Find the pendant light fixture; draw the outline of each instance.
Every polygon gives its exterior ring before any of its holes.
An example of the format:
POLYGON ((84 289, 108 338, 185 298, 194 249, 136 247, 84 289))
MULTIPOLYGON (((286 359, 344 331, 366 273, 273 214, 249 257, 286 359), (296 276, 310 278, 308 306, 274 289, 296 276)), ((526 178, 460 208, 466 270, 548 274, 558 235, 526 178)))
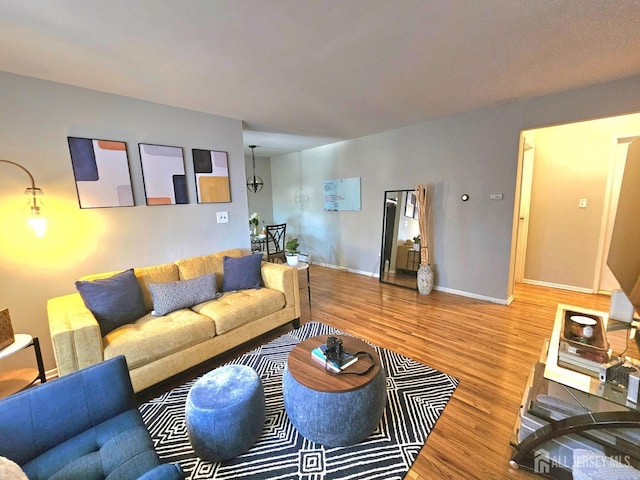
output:
POLYGON ((254 150, 256 147, 256 145, 249 145, 252 151, 253 171, 253 175, 247 179, 247 186, 248 190, 254 193, 257 193, 261 191, 264 185, 263 181, 260 177, 256 175, 255 168, 255 161, 254 150))

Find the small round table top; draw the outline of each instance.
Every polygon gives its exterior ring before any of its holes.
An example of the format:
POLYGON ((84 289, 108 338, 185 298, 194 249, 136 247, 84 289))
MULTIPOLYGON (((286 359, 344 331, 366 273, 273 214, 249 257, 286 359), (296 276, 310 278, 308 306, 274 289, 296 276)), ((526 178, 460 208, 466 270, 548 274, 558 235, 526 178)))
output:
POLYGON ((323 365, 312 358, 311 351, 319 345, 326 343, 328 335, 322 335, 307 339, 294 347, 288 358, 288 369, 293 378, 305 387, 322 392, 345 392, 355 390, 363 387, 370 383, 380 370, 380 361, 376 352, 370 345, 359 339, 345 335, 334 335, 343 340, 344 350, 353 354, 357 352, 367 352, 374 358, 375 364, 365 375, 345 374, 345 372, 363 372, 371 365, 371 359, 365 355, 360 355, 358 361, 345 369, 343 373, 337 374, 326 371, 323 365))
POLYGON ((0 359, 8 357, 13 354, 26 347, 30 344, 33 339, 31 335, 27 334, 19 334, 14 334, 14 342, 6 347, 0 350, 0 359))

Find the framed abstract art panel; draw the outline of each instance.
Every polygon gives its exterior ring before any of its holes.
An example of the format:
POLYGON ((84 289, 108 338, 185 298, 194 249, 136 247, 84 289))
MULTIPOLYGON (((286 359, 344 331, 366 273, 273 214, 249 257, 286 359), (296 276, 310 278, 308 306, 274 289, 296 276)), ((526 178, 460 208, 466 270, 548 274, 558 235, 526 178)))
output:
POLYGON ((211 150, 192 149, 198 203, 222 203, 231 201, 230 187, 227 152, 211 150))
POLYGON ((68 137, 72 165, 80 208, 119 207, 135 206, 133 196, 126 143, 121 141, 117 141, 72 137, 68 137))
POLYGON ((146 201, 147 205, 159 205, 188 204, 188 198, 183 153, 182 148, 178 147, 139 143, 139 148, 144 184, 146 201))

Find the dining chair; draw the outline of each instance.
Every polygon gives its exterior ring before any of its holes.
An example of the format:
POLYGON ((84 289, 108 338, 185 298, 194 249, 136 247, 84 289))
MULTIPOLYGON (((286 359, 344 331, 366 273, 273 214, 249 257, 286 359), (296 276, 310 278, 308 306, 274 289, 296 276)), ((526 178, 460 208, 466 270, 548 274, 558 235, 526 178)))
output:
POLYGON ((285 247, 285 241, 286 223, 270 225, 266 225, 266 235, 267 261, 276 263, 280 262, 285 263, 286 261, 284 245, 285 247))

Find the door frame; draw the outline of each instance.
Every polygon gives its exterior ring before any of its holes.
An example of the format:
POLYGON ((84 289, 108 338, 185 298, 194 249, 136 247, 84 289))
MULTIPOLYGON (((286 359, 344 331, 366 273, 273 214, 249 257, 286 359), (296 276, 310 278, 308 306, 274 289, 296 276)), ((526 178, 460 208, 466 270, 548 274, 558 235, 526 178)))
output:
POLYGON ((611 154, 606 188, 605 193, 603 211, 601 222, 600 236, 594 276, 593 293, 611 294, 611 290, 602 290, 601 285, 605 268, 608 268, 606 264, 608 253, 615 217, 621 182, 627 155, 628 147, 632 142, 640 138, 640 136, 628 136, 624 137, 617 137, 612 140, 611 154), (620 149, 624 147, 624 154, 622 155, 620 149))
POLYGON ((523 135, 522 140, 522 160, 520 188, 517 222, 516 247, 514 281, 521 284, 524 280, 524 276, 526 260, 526 253, 530 208, 531 192, 533 177, 535 143, 523 135))

